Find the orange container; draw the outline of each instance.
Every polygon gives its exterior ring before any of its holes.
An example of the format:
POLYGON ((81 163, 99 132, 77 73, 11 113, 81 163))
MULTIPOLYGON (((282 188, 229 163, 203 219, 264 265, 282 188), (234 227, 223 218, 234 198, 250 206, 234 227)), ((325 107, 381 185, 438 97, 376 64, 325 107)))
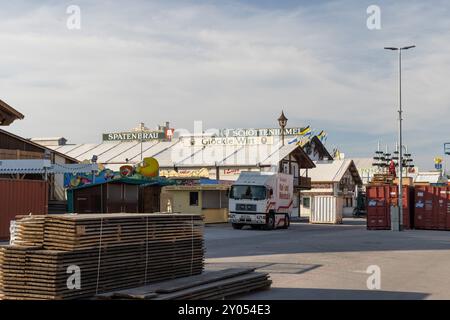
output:
POLYGON ((1 179, 0 180, 0 240, 8 240, 10 236, 10 224, 11 220, 14 220, 16 215, 25 215, 30 213, 35 214, 47 214, 48 208, 48 186, 46 181, 38 180, 1 179))
MULTIPOLYGON (((390 230, 391 226, 390 209, 391 205, 397 205, 398 201, 398 187, 395 185, 375 185, 371 186, 367 186, 366 190, 367 204, 367 229, 380 230, 390 230)), ((410 203, 411 197, 411 187, 403 186, 403 225, 405 229, 411 229, 413 221, 411 217, 412 212, 410 203)))
POLYGON ((420 186, 415 186, 415 225, 417 229, 442 230, 450 230, 450 187, 420 186))

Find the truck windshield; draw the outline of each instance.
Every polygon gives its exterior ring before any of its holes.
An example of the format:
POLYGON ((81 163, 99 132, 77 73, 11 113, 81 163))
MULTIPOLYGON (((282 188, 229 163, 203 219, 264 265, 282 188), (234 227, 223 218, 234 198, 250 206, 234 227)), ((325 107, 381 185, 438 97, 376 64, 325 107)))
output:
POLYGON ((235 199, 242 199, 261 200, 266 199, 266 187, 262 186, 257 186, 239 185, 235 185, 231 187, 230 196, 230 198, 235 199))

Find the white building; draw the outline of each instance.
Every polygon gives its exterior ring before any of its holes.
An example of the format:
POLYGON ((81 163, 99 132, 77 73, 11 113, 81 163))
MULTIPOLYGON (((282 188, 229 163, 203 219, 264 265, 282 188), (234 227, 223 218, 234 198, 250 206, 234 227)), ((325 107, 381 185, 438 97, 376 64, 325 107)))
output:
POLYGON ((314 163, 305 152, 302 147, 295 144, 282 144, 278 137, 264 140, 259 139, 247 140, 243 144, 241 139, 205 136, 207 137, 181 137, 168 141, 157 140, 140 142, 136 141, 109 141, 96 144, 86 144, 55 146, 47 146, 63 154, 70 155, 81 161, 91 159, 95 155, 98 162, 115 171, 125 164, 135 164, 140 162, 142 158, 153 157, 158 161, 161 175, 170 176, 175 172, 186 177, 201 177, 213 179, 235 181, 242 171, 257 171, 282 172, 294 175, 294 189, 297 195, 294 199, 294 205, 293 216, 298 216, 300 193, 311 187, 311 180, 306 176, 300 177, 300 169, 308 170, 315 167, 314 163))
POLYGON ((302 170, 300 175, 308 175, 311 180, 311 189, 303 191, 301 197, 300 216, 310 218, 314 213, 319 214, 313 210, 323 210, 323 206, 319 208, 314 206, 315 201, 314 197, 322 197, 326 196, 333 201, 333 207, 335 207, 338 215, 347 216, 351 216, 356 205, 356 200, 358 188, 362 186, 362 181, 354 162, 350 159, 343 159, 345 160, 317 161, 314 162, 316 167, 307 171, 302 170))
POLYGON ((414 179, 414 182, 416 185, 421 184, 444 184, 448 183, 448 181, 447 177, 443 175, 441 171, 425 171, 421 172, 418 172, 414 179))

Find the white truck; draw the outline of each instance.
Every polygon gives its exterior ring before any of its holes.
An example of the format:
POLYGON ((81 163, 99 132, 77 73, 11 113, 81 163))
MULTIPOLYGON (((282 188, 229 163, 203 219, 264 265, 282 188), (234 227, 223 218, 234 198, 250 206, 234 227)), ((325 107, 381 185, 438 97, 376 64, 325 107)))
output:
POLYGON ((290 224, 290 216, 293 206, 293 198, 294 194, 293 187, 293 176, 283 173, 261 172, 242 172, 237 180, 232 186, 229 193, 229 219, 234 229, 242 229, 243 226, 248 225, 255 229, 271 229, 282 228, 287 229, 290 224))

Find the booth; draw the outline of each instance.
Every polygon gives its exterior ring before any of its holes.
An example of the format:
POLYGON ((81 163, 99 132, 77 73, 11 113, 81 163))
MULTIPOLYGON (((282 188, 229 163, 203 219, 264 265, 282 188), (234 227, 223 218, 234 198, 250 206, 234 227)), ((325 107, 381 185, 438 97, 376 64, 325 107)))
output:
POLYGON ((199 185, 186 185, 166 186, 162 188, 161 195, 161 210, 166 212, 183 213, 189 213, 202 215, 205 223, 228 223, 228 200, 227 191, 231 186, 227 184, 201 184, 199 185))

